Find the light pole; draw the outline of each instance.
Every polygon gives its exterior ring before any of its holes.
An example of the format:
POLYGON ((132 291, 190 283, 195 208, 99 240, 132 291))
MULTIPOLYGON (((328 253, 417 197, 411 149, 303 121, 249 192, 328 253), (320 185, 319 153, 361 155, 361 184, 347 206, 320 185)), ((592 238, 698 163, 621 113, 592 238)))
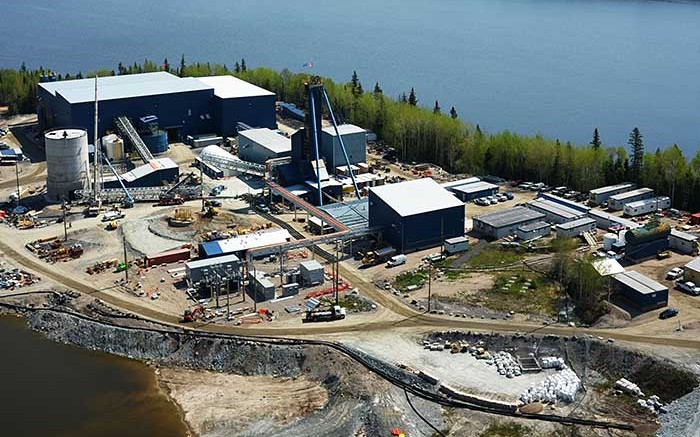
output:
POLYGON ((62 205, 62 219, 64 226, 64 241, 67 241, 67 232, 66 213, 66 207, 65 200, 63 200, 62 205))
POLYGON ((17 202, 19 206, 20 203, 21 197, 21 196, 19 180, 18 163, 18 161, 16 158, 15 162, 16 178, 17 202))

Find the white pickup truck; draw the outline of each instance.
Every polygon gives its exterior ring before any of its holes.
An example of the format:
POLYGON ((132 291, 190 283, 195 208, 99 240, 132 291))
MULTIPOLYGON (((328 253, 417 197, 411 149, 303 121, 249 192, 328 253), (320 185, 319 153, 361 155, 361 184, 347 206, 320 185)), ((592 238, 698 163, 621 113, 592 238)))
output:
POLYGON ((683 291, 689 294, 696 296, 700 295, 700 287, 696 286, 693 282, 686 282, 678 281, 676 284, 679 290, 683 291))

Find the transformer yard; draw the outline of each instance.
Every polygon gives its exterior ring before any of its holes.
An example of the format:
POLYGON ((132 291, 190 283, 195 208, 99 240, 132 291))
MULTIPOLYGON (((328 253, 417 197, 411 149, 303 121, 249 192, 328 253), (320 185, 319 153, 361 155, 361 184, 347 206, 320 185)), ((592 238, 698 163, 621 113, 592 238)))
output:
MULTIPOLYGON (((23 155, 0 166, 0 302, 28 311, 42 308, 61 313, 60 318, 80 313, 105 326, 138 328, 156 335, 182 336, 180 345, 196 334, 215 342, 295 348, 319 367, 328 353, 334 369, 351 368, 355 379, 368 368, 375 384, 386 389, 381 401, 411 410, 409 392, 427 413, 427 421, 410 413, 406 422, 382 409, 376 435, 389 435, 392 427, 427 433, 426 422, 438 423, 452 435, 476 435, 492 417, 509 417, 547 435, 563 427, 582 426, 596 436, 610 428, 620 435, 652 435, 669 404, 696 388, 700 296, 695 291, 699 226, 690 213, 675 210, 647 189, 628 184, 581 193, 537 183, 450 174, 430 163, 398 163, 393 149, 374 142, 362 127, 338 123, 323 85, 316 79, 307 84, 307 106, 302 127, 265 90, 239 80, 175 78, 164 73, 77 81, 70 87, 56 81, 41 85, 40 128, 30 119, 15 120, 4 140, 23 155), (580 310, 582 291, 576 296, 552 272, 562 256, 591 264, 599 287, 595 318, 580 310), (190 91, 197 108, 181 123, 163 108, 152 114, 147 88, 157 83, 165 100, 190 91), (74 109, 70 120, 62 120, 62 99, 74 109), (666 388, 683 380, 683 388, 666 388), (449 416, 437 404, 451 407, 449 416), (627 382, 641 386, 638 394, 627 382), (662 316, 673 308, 676 316, 662 316)), ((180 357, 190 369, 163 368, 163 375, 173 398, 189 412, 205 409, 211 416, 189 413, 188 422, 202 433, 212 421, 227 422, 230 429, 261 424, 264 418, 251 410, 231 421, 221 403, 235 401, 222 387, 240 386, 242 412, 264 401, 254 384, 270 390, 293 390, 295 398, 269 401, 290 414, 274 414, 277 430, 295 430, 292 418, 307 418, 293 435, 315 435, 330 406, 340 412, 341 431, 361 428, 355 409, 376 408, 351 397, 349 387, 334 389, 325 370, 304 368, 300 379, 277 361, 272 364, 251 352, 256 368, 279 368, 284 380, 253 370, 232 374, 187 373, 216 368, 180 357)), ((66 331, 56 330, 57 339, 72 343, 68 321, 66 331)), ((169 361, 141 349, 133 357, 169 361)), ((354 382, 360 392, 372 393, 370 382, 354 382)), ((104 346, 106 350, 131 356, 130 352, 104 346)))

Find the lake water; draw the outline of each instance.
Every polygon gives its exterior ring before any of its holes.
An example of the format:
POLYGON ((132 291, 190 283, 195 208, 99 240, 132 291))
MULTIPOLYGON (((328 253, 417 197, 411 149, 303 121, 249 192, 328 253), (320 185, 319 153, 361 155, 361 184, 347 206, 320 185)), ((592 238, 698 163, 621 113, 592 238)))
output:
POLYGON ((1 349, 0 370, 3 380, 0 392, 0 420, 2 435, 34 437, 91 437, 95 436, 110 437, 136 436, 141 437, 176 437, 186 435, 186 429, 180 420, 176 407, 158 392, 154 372, 140 362, 55 343, 27 329, 22 319, 2 316, 0 320, 0 345, 1 349))
POLYGON ((639 126, 649 148, 677 143, 689 154, 694 154, 700 144, 696 130, 700 92, 700 3, 687 3, 623 0, 353 0, 344 1, 214 0, 153 0, 146 2, 131 0, 6 0, 2 2, 3 34, 0 46, 0 66, 18 67, 22 61, 35 68, 41 65, 74 72, 150 59, 161 61, 165 56, 175 66, 183 52, 188 60, 233 64, 235 59, 245 58, 248 65, 303 70, 303 63, 313 61, 313 72, 346 81, 356 69, 367 90, 378 80, 387 94, 394 96, 415 86, 421 104, 431 107, 437 98, 445 111, 454 105, 462 117, 492 131, 507 129, 526 134, 537 133, 586 144, 597 126, 606 144, 625 144, 632 127, 639 126))

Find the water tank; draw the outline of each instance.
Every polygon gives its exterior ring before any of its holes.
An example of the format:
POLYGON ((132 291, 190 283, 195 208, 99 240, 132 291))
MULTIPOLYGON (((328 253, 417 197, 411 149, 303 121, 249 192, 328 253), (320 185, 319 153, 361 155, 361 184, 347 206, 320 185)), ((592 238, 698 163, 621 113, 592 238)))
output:
POLYGON ((617 240, 617 235, 616 235, 612 233, 606 233, 603 237, 603 247, 605 251, 610 251, 612 248, 613 242, 614 244, 617 240))
POLYGON ((47 189, 49 197, 55 199, 70 198, 72 191, 82 189, 85 180, 89 179, 88 148, 88 140, 87 131, 80 129, 56 129, 45 133, 45 145, 47 168, 47 189))
POLYGON ((143 141, 146 145, 153 155, 157 155, 165 153, 168 149, 168 145, 167 132, 162 130, 155 130, 153 133, 141 135, 143 141))
POLYGON ((622 243, 626 243, 626 235, 628 231, 627 230, 623 230, 619 232, 619 236, 618 241, 622 243))
POLYGON ((124 141, 114 134, 111 134, 106 136, 102 137, 102 150, 106 153, 107 157, 110 161, 117 162, 125 160, 124 149, 124 141))

